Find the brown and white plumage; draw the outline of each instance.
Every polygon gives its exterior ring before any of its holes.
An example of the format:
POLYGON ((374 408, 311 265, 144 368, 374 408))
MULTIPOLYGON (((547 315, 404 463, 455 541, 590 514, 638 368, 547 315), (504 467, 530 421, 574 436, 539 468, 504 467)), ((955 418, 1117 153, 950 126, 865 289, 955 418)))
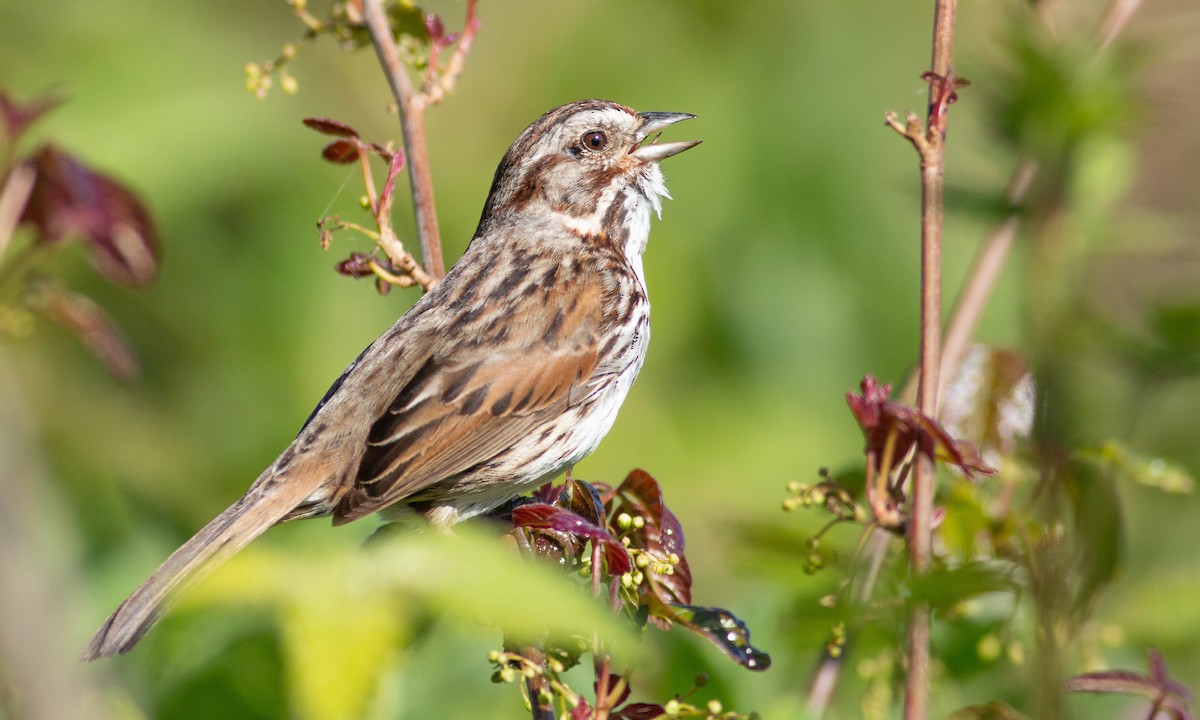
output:
POLYGON ((155 622, 175 592, 277 522, 331 514, 336 525, 397 505, 411 506, 442 526, 482 513, 547 480, 593 451, 609 428, 644 359, 649 333, 649 309, 641 263, 651 219, 666 192, 657 161, 692 147, 696 142, 645 144, 647 138, 668 125, 693 116, 677 113, 639 113, 609 101, 587 100, 555 108, 530 126, 509 149, 499 166, 475 236, 450 273, 357 358, 329 390, 296 438, 240 499, 175 552, 104 622, 83 655, 88 660, 129 650, 155 622))

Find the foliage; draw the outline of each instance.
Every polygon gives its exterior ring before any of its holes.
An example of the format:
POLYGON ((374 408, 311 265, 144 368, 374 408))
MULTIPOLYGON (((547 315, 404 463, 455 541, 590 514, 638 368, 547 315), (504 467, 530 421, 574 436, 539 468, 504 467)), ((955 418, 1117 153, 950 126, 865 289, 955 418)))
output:
MULTIPOLYGON (((504 548, 506 526, 452 540, 407 534, 359 544, 368 528, 291 525, 275 530, 189 596, 135 654, 85 671, 97 716, 118 717, 529 717, 510 686, 484 683, 489 666, 530 693, 527 679, 555 678, 586 713, 603 694, 613 717, 716 715, 751 706, 771 718, 811 715, 820 679, 834 677, 827 716, 895 717, 904 672, 902 625, 911 601, 934 605, 934 717, 1103 717, 1194 712, 1186 689, 1199 679, 1194 487, 1197 387, 1194 121, 1196 45, 1169 8, 1109 43, 1090 40, 1103 8, 1078 2, 982 4, 961 17, 955 69, 974 81, 949 108, 946 284, 953 293, 992 222, 1017 222, 1016 246, 933 426, 910 414, 911 439, 969 440, 996 476, 940 469, 934 571, 920 582, 909 575, 899 534, 906 517, 899 475, 911 457, 870 464, 839 398, 869 370, 900 385, 915 353, 912 155, 875 127, 882 108, 913 100, 928 53, 925 9, 878 13, 859 3, 539 4, 488 0, 472 61, 429 129, 447 252, 453 256, 471 234, 494 161, 532 114, 565 100, 594 95, 701 115, 707 149, 671 172, 672 201, 645 260, 655 307, 655 341, 641 379, 608 440, 578 469, 585 477, 621 478, 634 461, 653 467, 687 536, 696 609, 713 602, 735 608, 775 659, 771 673, 748 673, 687 633, 652 630, 650 606, 680 578, 638 567, 635 542, 619 620, 590 595, 593 567, 608 590, 614 577, 588 546, 633 535, 606 507, 602 523, 519 531, 572 546, 574 571, 536 574, 530 596, 516 594, 537 565, 504 548), (596 629, 613 641, 606 691, 594 661, 569 670, 540 631, 555 608, 578 612, 579 658, 594 650, 596 629), (1031 158, 1040 171, 1016 196, 997 173, 1031 158), (820 464, 832 468, 788 488, 789 515, 774 512, 782 479, 805 478, 820 464), (529 623, 497 650, 512 611, 529 623), (1158 647, 1146 672, 1127 672, 1149 647, 1158 647)), ((82 578, 68 610, 28 624, 73 635, 54 667, 69 669, 87 631, 151 565, 236 494, 289 435, 336 372, 414 296, 352 293, 303 242, 320 216, 322 240, 338 242, 361 226, 372 245, 339 252, 339 274, 373 279, 381 292, 408 281, 391 253, 377 246, 382 191, 401 151, 383 101, 377 66, 354 24, 355 2, 291 6, 304 25, 273 61, 246 66, 247 85, 270 102, 248 103, 232 78, 244 60, 297 33, 294 19, 270 4, 139 4, 135 13, 121 0, 110 7, 17 3, 1 8, 0 64, 9 68, 9 116, 34 115, 3 173, 49 146, 78 166, 112 206, 85 217, 135 217, 106 184, 119 177, 156 212, 144 247, 166 274, 134 296, 107 278, 143 277, 84 221, 55 241, 27 222, 0 255, 0 376, 11 369, 32 409, 4 394, 0 407, 37 434, 58 495, 37 507, 50 541, 39 561, 82 578), (33 325, 45 318, 70 326, 102 355, 137 347, 143 384, 115 389, 78 348, 33 325), (322 173, 300 117, 353 119, 319 122, 330 162, 322 173), (66 80, 69 102, 49 115, 34 90, 66 80), (330 199, 348 170, 366 186, 330 199), (42 289, 76 301, 54 313, 42 289)), ((464 5, 431 1, 432 16, 407 3, 392 4, 402 50, 420 84, 442 94, 460 38, 446 31, 464 5)), ((872 404, 899 420, 911 397, 903 389, 872 404)), ((407 203, 394 202, 388 222, 406 239, 407 203)), ((0 715, 14 716, 17 692, 3 690, 0 715)))
POLYGON ((125 338, 100 307, 85 294, 70 290, 43 268, 49 257, 76 239, 85 246, 92 265, 101 276, 118 285, 135 288, 146 285, 157 275, 159 248, 154 226, 141 200, 121 183, 91 168, 70 153, 48 142, 22 153, 21 141, 35 122, 61 102, 50 94, 23 104, 14 100, 0 89, 0 115, 3 119, 4 150, 0 175, 0 336, 26 334, 35 314, 51 320, 76 336, 118 379, 131 380, 138 374, 138 363, 125 338), (18 224, 33 228, 26 245, 9 250, 13 231, 18 224))

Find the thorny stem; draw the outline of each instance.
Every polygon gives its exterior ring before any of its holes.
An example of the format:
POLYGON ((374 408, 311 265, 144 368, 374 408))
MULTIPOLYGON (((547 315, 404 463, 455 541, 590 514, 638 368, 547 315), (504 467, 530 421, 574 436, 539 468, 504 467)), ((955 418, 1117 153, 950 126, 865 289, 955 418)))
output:
POLYGON ((436 216, 425 131, 424 114, 426 103, 424 96, 415 94, 393 39, 389 23, 379 0, 362 0, 365 21, 382 68, 397 103, 407 156, 410 184, 424 267, 434 279, 439 280, 446 275, 436 216))

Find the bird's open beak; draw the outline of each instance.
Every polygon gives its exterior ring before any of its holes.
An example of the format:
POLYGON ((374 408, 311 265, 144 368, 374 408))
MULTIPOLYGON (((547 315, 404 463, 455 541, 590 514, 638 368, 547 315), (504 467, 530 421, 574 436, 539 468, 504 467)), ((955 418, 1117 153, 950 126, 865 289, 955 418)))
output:
POLYGON ((697 116, 687 113, 659 112, 638 113, 644 121, 637 134, 638 145, 630 151, 630 155, 643 162, 654 162, 678 154, 695 146, 702 141, 696 140, 658 143, 656 134, 668 126, 684 120, 695 118, 697 116), (652 138, 648 144, 643 142, 648 138, 652 138))

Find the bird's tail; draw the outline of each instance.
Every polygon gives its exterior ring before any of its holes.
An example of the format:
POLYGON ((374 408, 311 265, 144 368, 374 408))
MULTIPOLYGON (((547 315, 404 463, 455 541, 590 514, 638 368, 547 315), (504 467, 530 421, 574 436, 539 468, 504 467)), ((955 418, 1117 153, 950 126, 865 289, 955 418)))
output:
POLYGON ((92 638, 80 659, 87 661, 126 652, 132 648, 157 621, 178 592, 194 582, 275 524, 289 517, 319 487, 319 483, 307 482, 304 476, 313 477, 316 473, 290 474, 282 478, 269 468, 241 499, 225 510, 168 557, 109 617, 92 638))

